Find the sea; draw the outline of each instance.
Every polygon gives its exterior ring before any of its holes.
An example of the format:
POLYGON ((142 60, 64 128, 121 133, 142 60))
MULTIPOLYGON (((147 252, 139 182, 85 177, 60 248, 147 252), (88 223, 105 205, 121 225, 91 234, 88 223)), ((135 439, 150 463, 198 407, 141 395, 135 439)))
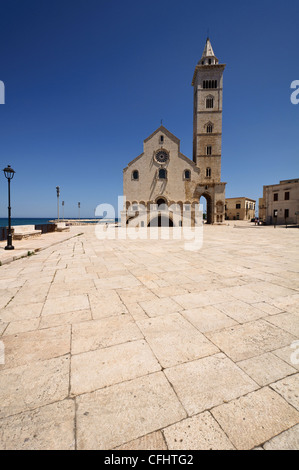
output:
MULTIPOLYGON (((12 218, 11 220, 11 224, 12 226, 19 225, 33 225, 48 224, 50 220, 54 220, 53 219, 45 218, 12 218)), ((0 218, 0 227, 7 227, 8 225, 8 219, 6 218, 0 218)))
MULTIPOLYGON (((51 218, 12 218, 11 223, 12 226, 19 225, 37 225, 46 224, 50 223, 50 220, 55 220, 55 216, 51 218)), ((0 218, 0 227, 7 227, 8 225, 8 219, 6 218, 0 218)), ((94 218, 94 223, 100 222, 100 218, 94 218)), ((115 219, 116 223, 119 219, 115 219)), ((71 219, 74 220, 80 220, 78 219, 71 219)))

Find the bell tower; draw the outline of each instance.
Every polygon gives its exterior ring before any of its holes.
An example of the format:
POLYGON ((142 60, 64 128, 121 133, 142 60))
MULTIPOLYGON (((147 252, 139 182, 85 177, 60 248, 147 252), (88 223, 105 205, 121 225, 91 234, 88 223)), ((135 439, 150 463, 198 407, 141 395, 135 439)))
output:
POLYGON ((221 183, 221 158, 222 136, 222 115, 223 93, 223 73, 225 68, 225 64, 219 64, 219 61, 215 55, 209 38, 207 38, 204 50, 201 58, 195 68, 192 84, 194 88, 193 129, 193 159, 200 171, 197 192, 205 196, 209 202, 210 213, 208 218, 210 223, 224 221, 225 189, 225 183, 221 183), (221 209, 220 201, 223 206, 223 212, 221 209))

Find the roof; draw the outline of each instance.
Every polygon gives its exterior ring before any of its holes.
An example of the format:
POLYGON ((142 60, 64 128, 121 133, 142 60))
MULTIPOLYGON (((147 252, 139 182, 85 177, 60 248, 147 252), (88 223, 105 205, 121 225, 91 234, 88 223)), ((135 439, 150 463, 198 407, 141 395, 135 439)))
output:
POLYGON ((159 132, 163 132, 169 138, 178 144, 180 144, 180 139, 179 139, 167 129, 162 125, 154 131, 151 135, 144 140, 144 144, 145 143, 150 140, 153 136, 159 132))
POLYGON ((246 197, 242 196, 244 197, 239 197, 227 198, 224 200, 239 200, 244 199, 254 202, 256 202, 256 200, 246 197))
POLYGON ((216 57, 213 50, 209 37, 208 37, 206 41, 205 47, 202 55, 202 59, 206 57, 216 57))
MULTIPOLYGON (((172 140, 180 146, 180 139, 179 139, 167 129, 162 125, 154 131, 151 135, 144 140, 144 144, 145 143, 150 140, 153 136, 160 132, 163 132, 166 136, 172 140)), ((179 153, 179 158, 181 158, 186 161, 186 163, 190 164, 195 170, 197 169, 197 165, 189 158, 180 152, 179 153)), ((133 164, 145 154, 143 153, 142 153, 127 164, 127 166, 122 170, 125 171, 133 164)))
POLYGON ((265 185, 263 186, 264 188, 279 187, 279 186, 299 183, 299 178, 295 179, 285 180, 282 180, 278 183, 270 185, 265 185))

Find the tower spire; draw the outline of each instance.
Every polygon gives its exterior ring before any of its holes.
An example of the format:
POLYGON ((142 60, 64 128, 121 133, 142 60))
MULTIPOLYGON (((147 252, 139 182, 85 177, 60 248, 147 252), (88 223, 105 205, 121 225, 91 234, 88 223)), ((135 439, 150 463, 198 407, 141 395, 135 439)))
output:
POLYGON ((218 59, 217 58, 214 53, 211 43, 210 39, 211 38, 207 37, 204 50, 201 58, 199 62, 199 64, 204 65, 214 65, 219 63, 218 59))

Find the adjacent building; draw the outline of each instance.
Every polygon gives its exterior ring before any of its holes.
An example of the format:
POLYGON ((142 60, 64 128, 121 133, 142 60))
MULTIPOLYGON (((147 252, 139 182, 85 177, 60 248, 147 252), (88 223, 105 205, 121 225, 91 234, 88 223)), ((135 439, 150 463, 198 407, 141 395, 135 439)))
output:
POLYGON ((143 212, 142 226, 160 225, 166 217, 166 224, 176 226, 181 224, 181 216, 184 211, 189 211, 191 218, 193 209, 203 196, 207 201, 207 223, 222 223, 225 218, 225 189, 226 183, 221 182, 222 109, 223 81, 224 64, 220 64, 212 48, 209 37, 206 42, 203 54, 195 69, 192 84, 194 88, 193 123, 193 159, 191 160, 180 152, 180 140, 162 125, 144 140, 143 153, 129 163, 123 172, 124 195, 126 199, 126 205, 122 214, 122 225, 129 225, 143 212), (172 213, 155 216, 155 221, 151 220, 150 205, 158 208, 164 205, 171 206, 176 208, 172 213))
POLYGON ((294 224, 298 223, 299 217, 299 179, 293 179, 289 180, 283 180, 278 184, 263 186, 263 198, 259 198, 259 219, 268 224, 294 224))
POLYGON ((252 199, 244 197, 238 198, 227 198, 225 202, 225 216, 226 220, 242 220, 246 221, 250 220, 255 217, 256 201, 252 199))

